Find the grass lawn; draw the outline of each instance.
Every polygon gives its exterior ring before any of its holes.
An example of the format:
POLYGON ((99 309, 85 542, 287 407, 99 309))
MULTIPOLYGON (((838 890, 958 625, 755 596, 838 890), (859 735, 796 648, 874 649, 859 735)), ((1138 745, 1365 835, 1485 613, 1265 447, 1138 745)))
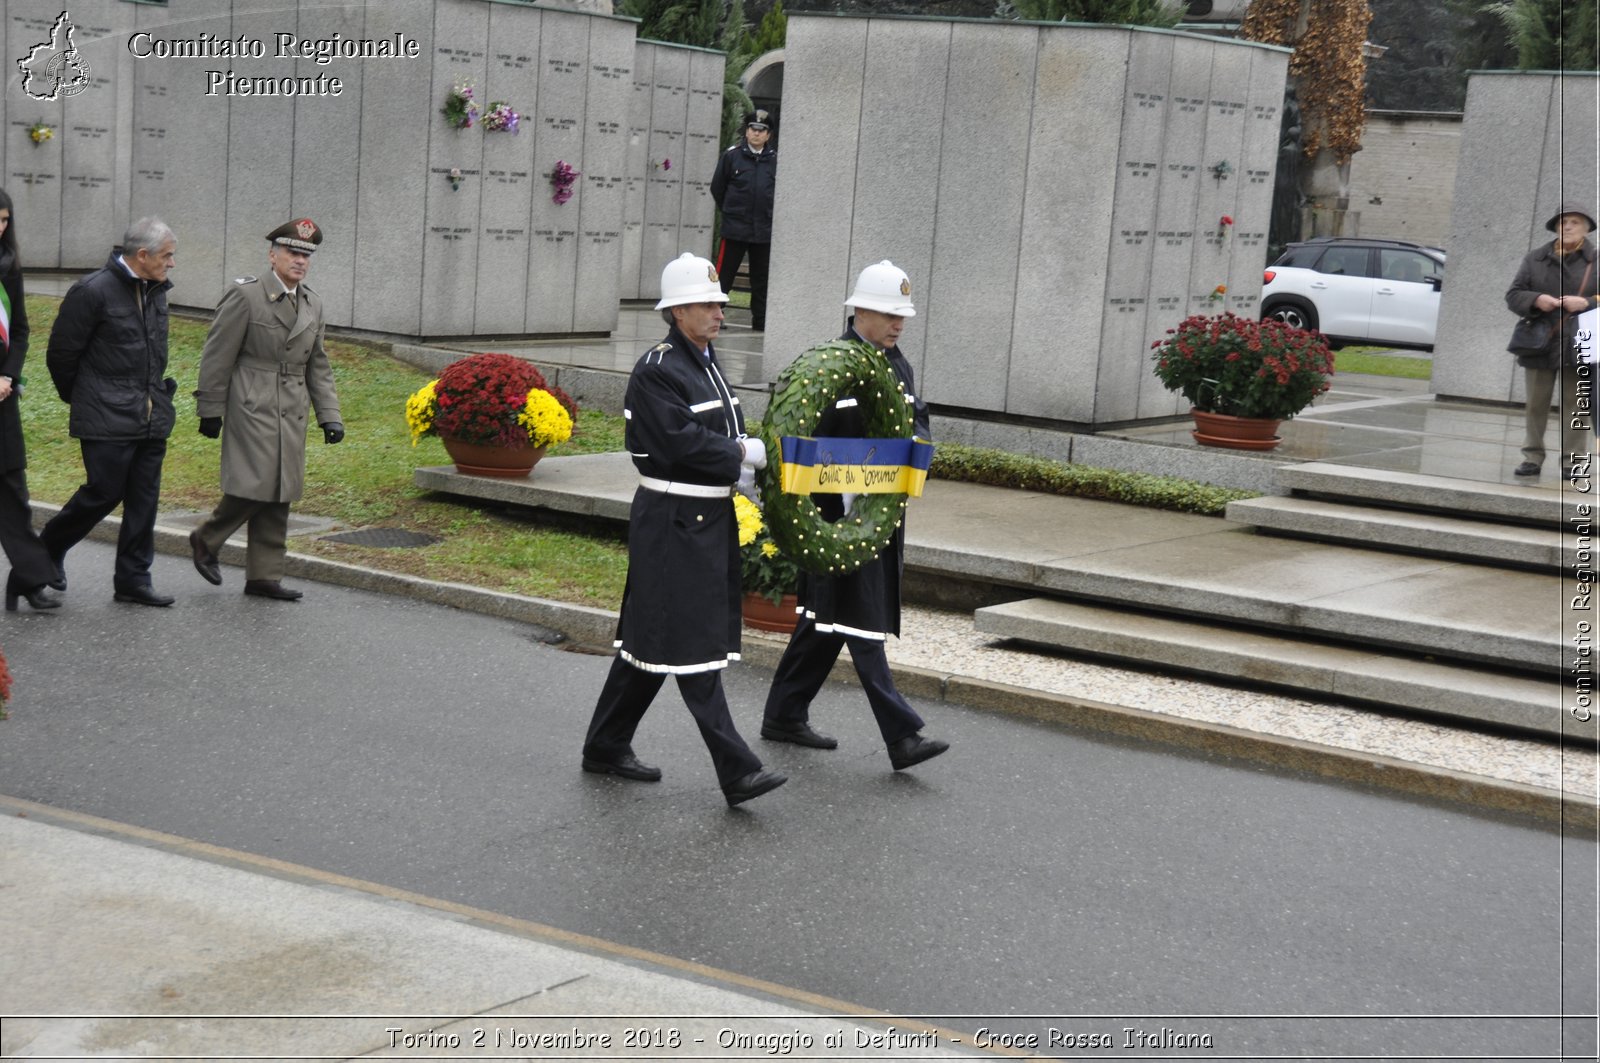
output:
POLYGON ((1424 380, 1431 378, 1432 357, 1409 356, 1390 353, 1390 349, 1377 347, 1346 347, 1334 353, 1336 372, 1352 373, 1424 380))
MULTIPOLYGON (((449 464, 441 442, 428 437, 413 448, 403 414, 406 397, 433 377, 374 351, 352 344, 332 341, 329 345, 347 435, 343 444, 327 446, 313 425, 308 448, 306 495, 292 509, 349 525, 398 527, 444 537, 441 543, 413 549, 369 548, 299 536, 291 541, 291 550, 374 568, 613 609, 620 604, 627 554, 621 536, 587 535, 554 529, 421 491, 411 483, 415 466, 449 464)), ((32 496, 41 501, 64 503, 84 478, 78 445, 67 433, 68 407, 57 399, 44 364, 44 351, 59 299, 34 296, 27 300, 32 337, 22 406, 32 496)), ((169 374, 178 380, 176 423, 163 470, 162 509, 209 512, 219 498, 219 442, 198 435, 193 393, 207 324, 173 317, 169 341, 169 374)), ((622 450, 622 418, 583 410, 573 439, 549 453, 553 455, 622 450)))

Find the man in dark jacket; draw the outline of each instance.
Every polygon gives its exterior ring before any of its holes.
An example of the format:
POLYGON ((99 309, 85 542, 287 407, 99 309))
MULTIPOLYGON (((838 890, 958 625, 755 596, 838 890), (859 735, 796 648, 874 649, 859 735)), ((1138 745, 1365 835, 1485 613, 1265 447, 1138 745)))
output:
POLYGON ((173 399, 177 381, 165 376, 168 357, 168 274, 175 264, 175 238, 168 225, 151 216, 134 222, 105 266, 75 282, 63 299, 48 342, 46 364, 60 398, 70 404, 69 431, 79 442, 87 480, 39 535, 58 569, 58 585, 65 585, 64 555, 120 503, 124 507, 113 582, 115 601, 166 607, 174 600, 153 590, 150 571, 154 558, 154 530, 166 442, 175 421, 173 399))
MULTIPOLYGON (((847 646, 895 770, 904 770, 949 750, 948 743, 920 735, 924 722, 895 687, 884 649, 888 635, 899 635, 904 539, 903 524, 876 558, 851 574, 836 576, 802 573, 799 594, 802 615, 776 670, 765 709, 761 734, 764 739, 824 749, 836 748, 837 740, 814 730, 809 723, 809 706, 829 674, 841 650, 847 646)), ((928 406, 916 396, 912 369, 896 344, 906 318, 914 316, 909 276, 886 260, 863 270, 846 305, 856 310, 843 337, 871 344, 890 363, 913 407, 914 436, 931 439, 928 406)), ((820 437, 863 437, 866 422, 855 398, 846 398, 822 414, 815 434, 820 437)), ((851 496, 820 493, 812 498, 826 519, 837 521, 850 506, 851 496)))
POLYGON ((633 369, 625 395, 626 445, 641 476, 631 507, 628 540, 629 565, 618 624, 617 653, 596 705, 583 748, 582 770, 640 781, 659 781, 660 769, 638 761, 631 744, 638 725, 668 675, 673 676, 711 754, 728 805, 740 804, 786 783, 786 776, 765 770, 735 728, 722 687, 721 670, 739 657, 741 626, 738 540, 732 490, 767 461, 763 442, 746 436, 739 402, 721 375, 711 342, 719 331, 725 297, 710 261, 685 253, 664 268, 658 308, 671 328, 666 339, 644 354, 633 369))
POLYGON ((730 291, 743 259, 749 253, 752 329, 763 332, 765 327, 775 182, 776 149, 768 144, 772 129, 769 112, 759 108, 746 115, 742 141, 726 151, 720 159, 711 182, 711 193, 722 214, 721 241, 716 264, 724 294, 730 291))
MULTIPOLYGON (((1545 225, 1557 238, 1539 244, 1524 257, 1506 295, 1507 306, 1522 317, 1550 316, 1554 325, 1550 346, 1541 356, 1519 356, 1519 363, 1525 370, 1526 408, 1522 463, 1513 471, 1516 476, 1539 476, 1545 455, 1544 438, 1557 376, 1562 379, 1561 462, 1563 476, 1591 476, 1591 459, 1573 460, 1593 450, 1592 423, 1587 426, 1577 417, 1579 372, 1575 357, 1576 316, 1600 303, 1600 272, 1595 245, 1588 235, 1597 227, 1591 207, 1565 201, 1545 225)), ((1594 373, 1592 365, 1581 371, 1594 373)))

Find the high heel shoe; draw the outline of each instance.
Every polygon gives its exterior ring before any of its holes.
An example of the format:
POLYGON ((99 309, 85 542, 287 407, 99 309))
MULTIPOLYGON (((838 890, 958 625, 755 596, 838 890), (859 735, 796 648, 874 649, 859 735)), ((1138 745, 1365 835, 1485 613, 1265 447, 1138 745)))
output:
POLYGON ((46 585, 41 585, 31 590, 21 590, 12 579, 8 578, 4 594, 4 607, 7 612, 17 612, 19 596, 25 599, 33 610, 45 610, 59 608, 62 603, 60 599, 51 595, 46 585))

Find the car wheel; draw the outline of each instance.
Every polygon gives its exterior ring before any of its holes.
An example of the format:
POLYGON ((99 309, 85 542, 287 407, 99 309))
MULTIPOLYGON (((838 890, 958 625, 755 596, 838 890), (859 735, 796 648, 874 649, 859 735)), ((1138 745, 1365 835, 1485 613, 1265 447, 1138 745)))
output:
POLYGON ((1299 329, 1312 330, 1317 329, 1317 316, 1313 307, 1298 300, 1283 300, 1271 304, 1264 309, 1263 317, 1277 320, 1288 326, 1299 329))

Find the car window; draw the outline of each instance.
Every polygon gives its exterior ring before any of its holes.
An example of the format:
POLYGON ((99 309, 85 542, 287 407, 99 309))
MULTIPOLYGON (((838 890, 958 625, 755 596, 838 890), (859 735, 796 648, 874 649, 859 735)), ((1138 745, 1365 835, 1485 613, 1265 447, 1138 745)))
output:
POLYGON ((1386 280, 1413 283, 1425 283, 1430 277, 1442 276, 1442 266, 1430 257, 1413 251, 1397 249, 1380 249, 1380 276, 1386 280))
POLYGON ((1316 246, 1290 247, 1273 265, 1282 267, 1309 268, 1313 265, 1323 249, 1316 246))
POLYGON ((1368 264, 1369 250, 1364 247, 1329 247, 1314 268, 1319 273, 1357 277, 1369 276, 1368 264))

